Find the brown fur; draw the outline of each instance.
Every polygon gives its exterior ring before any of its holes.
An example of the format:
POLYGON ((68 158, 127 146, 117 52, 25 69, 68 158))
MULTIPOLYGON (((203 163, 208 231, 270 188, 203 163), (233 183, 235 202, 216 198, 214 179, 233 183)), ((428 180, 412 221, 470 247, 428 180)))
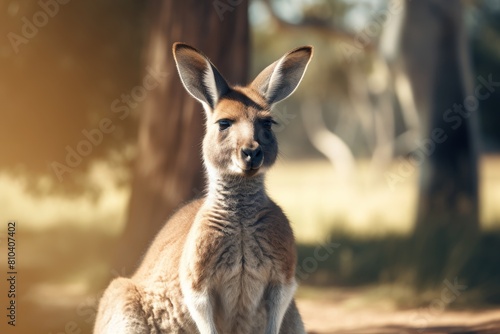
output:
POLYGON ((272 104, 278 102, 268 96, 288 96, 296 88, 311 56, 312 48, 297 49, 284 56, 282 62, 273 64, 277 69, 268 67, 254 83, 247 87, 230 87, 209 61, 195 49, 182 44, 175 44, 174 51, 180 75, 187 90, 204 105, 207 112, 206 133, 203 143, 203 158, 207 169, 208 185, 207 196, 186 205, 173 215, 155 239, 138 270, 130 279, 120 278, 114 280, 102 296, 94 333, 158 333, 245 334, 297 334, 305 332, 294 302, 296 253, 293 233, 287 219, 280 208, 267 196, 264 186, 264 172, 275 162, 278 150, 276 139, 271 129, 272 104), (270 75, 274 73, 278 73, 274 79, 270 75), (286 74, 293 78, 287 81, 286 74))

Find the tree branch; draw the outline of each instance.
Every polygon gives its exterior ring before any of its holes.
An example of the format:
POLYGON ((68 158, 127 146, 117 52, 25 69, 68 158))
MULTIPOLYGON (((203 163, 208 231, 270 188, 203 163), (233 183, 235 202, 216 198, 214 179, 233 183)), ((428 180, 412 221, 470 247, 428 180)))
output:
MULTIPOLYGON (((305 18, 298 23, 292 23, 283 19, 277 14, 272 5, 271 0, 263 0, 267 7, 275 23, 277 23, 279 27, 287 29, 312 29, 329 37, 351 44, 359 43, 357 40, 359 34, 354 34, 339 27, 333 25, 326 21, 314 18, 305 18)), ((367 51, 372 51, 374 47, 373 43, 363 44, 363 49, 367 51)))

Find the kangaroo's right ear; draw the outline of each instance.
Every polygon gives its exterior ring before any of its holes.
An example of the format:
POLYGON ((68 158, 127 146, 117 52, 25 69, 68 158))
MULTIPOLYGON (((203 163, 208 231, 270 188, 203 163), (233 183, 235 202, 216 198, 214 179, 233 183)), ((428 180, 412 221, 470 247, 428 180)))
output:
POLYGON ((186 44, 177 42, 173 44, 173 53, 177 69, 182 82, 186 90, 195 98, 203 104, 204 108, 208 111, 213 110, 218 101, 229 89, 229 87, 226 81, 206 56, 196 49, 186 44))
POLYGON ((254 80, 251 85, 256 90, 264 97, 270 106, 280 101, 285 99, 293 93, 298 86, 313 55, 313 50, 312 46, 303 46, 289 52, 281 58, 264 69, 254 80))

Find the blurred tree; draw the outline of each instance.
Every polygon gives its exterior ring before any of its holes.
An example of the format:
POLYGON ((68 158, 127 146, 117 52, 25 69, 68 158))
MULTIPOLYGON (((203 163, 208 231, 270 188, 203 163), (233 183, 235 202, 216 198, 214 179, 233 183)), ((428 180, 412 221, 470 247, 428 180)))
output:
POLYGON ((126 154, 121 154, 132 144, 135 137, 136 122, 135 117, 119 118, 110 105, 124 93, 130 93, 131 88, 138 84, 141 75, 140 52, 143 41, 143 16, 144 6, 142 2, 131 0, 106 0, 95 2, 67 1, 0 1, 0 35, 4 36, 0 41, 0 98, 2 104, 0 111, 4 131, 0 131, 0 172, 21 178, 33 193, 45 196, 53 191, 73 196, 87 194, 98 195, 100 190, 89 187, 86 176, 94 162, 106 160, 125 166, 126 154), (112 120, 114 130, 103 135, 87 154, 71 153, 78 150, 77 146, 88 139, 82 132, 94 132, 104 118, 112 120), (34 17, 39 19, 49 16, 47 23, 34 25, 34 17), (59 178, 54 163, 66 166, 59 178), (70 165, 67 160, 78 161, 70 165), (21 44, 14 43, 23 40, 21 44))
MULTIPOLYGON (((471 45, 474 68, 475 75, 485 77, 492 76, 496 82, 500 76, 500 45, 497 40, 500 40, 500 2, 493 0, 488 0, 484 1, 477 1, 476 6, 471 8, 468 16, 471 20, 471 45)), ((498 124, 500 124, 500 113, 498 113, 498 105, 500 105, 500 91, 496 88, 487 99, 480 100, 480 119, 481 151, 491 153, 500 151, 500 131, 498 131, 498 124)))
POLYGON ((409 159, 416 165, 420 165, 421 170, 419 203, 415 231, 417 271, 417 279, 419 284, 438 282, 445 277, 454 277, 466 261, 469 247, 473 241, 479 226, 478 213, 478 132, 477 115, 478 101, 472 89, 473 80, 470 68, 465 32, 463 7, 461 1, 437 0, 420 0, 407 3, 407 15, 402 34, 402 53, 412 85, 423 128, 420 144, 410 155, 409 159))
POLYGON ((249 51, 248 1, 198 1, 150 0, 148 6, 150 20, 149 43, 146 48, 146 66, 161 74, 162 81, 159 87, 150 93, 143 106, 139 124, 138 151, 127 220, 125 230, 115 257, 114 268, 122 273, 131 273, 136 267, 147 247, 173 210, 182 203, 196 196, 202 191, 204 182, 200 154, 200 146, 203 133, 203 111, 201 105, 186 93, 177 75, 171 51, 172 44, 177 41, 185 42, 202 50, 226 76, 229 82, 238 83, 245 83, 249 66, 249 51))

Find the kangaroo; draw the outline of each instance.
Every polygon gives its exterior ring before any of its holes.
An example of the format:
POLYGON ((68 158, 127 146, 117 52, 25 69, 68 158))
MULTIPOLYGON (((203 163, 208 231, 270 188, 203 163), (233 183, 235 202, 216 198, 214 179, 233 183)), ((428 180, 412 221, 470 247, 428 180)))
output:
POLYGON ((94 330, 95 334, 197 333, 206 334, 291 334, 306 333, 293 298, 297 285, 295 279, 296 255, 294 236, 288 220, 282 211, 267 195, 264 184, 264 174, 276 161, 278 150, 277 141, 272 129, 274 122, 271 110, 272 106, 291 95, 297 88, 312 57, 312 46, 304 46, 291 51, 265 69, 247 86, 230 86, 209 59, 196 49, 183 43, 174 43, 173 52, 178 72, 185 89, 202 104, 206 114, 206 131, 202 147, 203 158, 208 184, 205 196, 184 206, 173 215, 156 237, 139 268, 130 279, 121 277, 112 281, 101 299, 94 330))

